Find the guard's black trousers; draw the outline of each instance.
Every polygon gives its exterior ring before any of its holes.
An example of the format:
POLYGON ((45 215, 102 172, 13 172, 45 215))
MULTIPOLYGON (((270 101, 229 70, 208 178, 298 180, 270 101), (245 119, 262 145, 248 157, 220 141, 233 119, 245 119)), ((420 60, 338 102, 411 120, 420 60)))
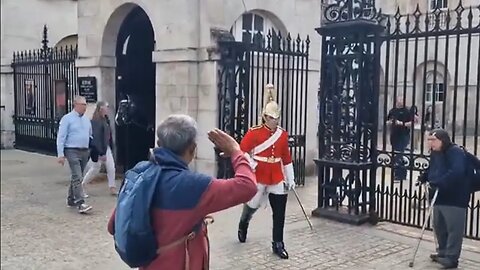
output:
POLYGON ((283 195, 269 194, 269 201, 272 209, 273 215, 273 233, 272 231, 273 242, 283 242, 283 235, 284 229, 285 217, 287 198, 286 194, 283 195))
MULTIPOLYGON (((272 209, 273 215, 273 230, 272 234, 273 242, 283 242, 283 235, 285 219, 285 215, 287 199, 287 194, 280 195, 274 194, 269 194, 269 201, 272 209)), ((257 209, 251 208, 245 204, 243 210, 240 220, 240 225, 239 229, 244 230, 246 236, 246 232, 249 223, 253 215, 257 209)))

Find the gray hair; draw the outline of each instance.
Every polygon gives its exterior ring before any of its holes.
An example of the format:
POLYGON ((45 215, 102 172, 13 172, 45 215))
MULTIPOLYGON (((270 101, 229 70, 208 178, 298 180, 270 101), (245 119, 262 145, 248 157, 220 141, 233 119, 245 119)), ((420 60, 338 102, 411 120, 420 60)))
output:
POLYGON ((86 103, 86 98, 83 96, 78 95, 74 97, 74 103, 86 103))
POLYGON ((158 146, 166 148, 179 155, 184 154, 188 147, 194 143, 195 143, 198 131, 196 121, 191 117, 187 115, 179 114, 171 115, 160 124, 157 129, 158 146))

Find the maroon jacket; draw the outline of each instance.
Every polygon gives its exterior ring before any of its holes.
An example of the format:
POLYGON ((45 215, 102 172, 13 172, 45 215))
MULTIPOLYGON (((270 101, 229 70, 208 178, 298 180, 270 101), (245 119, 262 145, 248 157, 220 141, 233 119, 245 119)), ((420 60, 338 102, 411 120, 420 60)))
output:
MULTIPOLYGON (((194 238, 188 241, 181 241, 181 239, 188 235, 199 221, 209 214, 232 207, 250 200, 257 192, 255 175, 242 151, 238 151, 232 155, 231 159, 235 175, 233 179, 214 179, 188 170, 188 166, 177 158, 159 155, 157 160, 160 164, 164 163, 166 168, 173 168, 172 170, 164 169, 161 171, 171 175, 165 183, 161 183, 154 196, 158 195, 158 199, 154 198, 152 214, 153 218, 153 224, 159 248, 169 245, 168 249, 161 251, 159 256, 149 265, 139 270, 204 270, 208 269, 209 261, 207 227, 203 223, 200 233, 196 234, 194 238), (178 240, 178 244, 170 245, 178 240)), ((115 212, 113 212, 108 224, 108 231, 112 235, 115 212)))

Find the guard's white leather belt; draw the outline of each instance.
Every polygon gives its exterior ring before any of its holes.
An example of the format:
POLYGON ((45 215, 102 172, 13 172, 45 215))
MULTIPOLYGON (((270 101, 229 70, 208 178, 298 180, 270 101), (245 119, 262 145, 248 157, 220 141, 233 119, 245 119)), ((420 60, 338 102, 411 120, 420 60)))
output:
POLYGON ((281 161, 281 158, 277 157, 268 157, 254 156, 253 159, 257 161, 268 163, 277 163, 281 161))

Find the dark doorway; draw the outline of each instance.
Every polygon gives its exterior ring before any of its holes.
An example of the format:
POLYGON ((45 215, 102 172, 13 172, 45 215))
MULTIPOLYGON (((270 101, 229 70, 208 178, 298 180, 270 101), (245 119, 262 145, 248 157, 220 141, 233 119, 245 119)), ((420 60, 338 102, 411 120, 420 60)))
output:
POLYGON ((117 109, 121 100, 129 99, 133 108, 130 117, 131 121, 124 125, 116 126, 117 152, 117 166, 125 171, 133 167, 137 162, 147 159, 149 148, 154 147, 155 103, 155 65, 152 61, 152 52, 154 49, 154 32, 148 16, 140 7, 136 7, 126 17, 120 28, 117 40, 116 53, 117 64, 116 69, 116 93, 117 109))

